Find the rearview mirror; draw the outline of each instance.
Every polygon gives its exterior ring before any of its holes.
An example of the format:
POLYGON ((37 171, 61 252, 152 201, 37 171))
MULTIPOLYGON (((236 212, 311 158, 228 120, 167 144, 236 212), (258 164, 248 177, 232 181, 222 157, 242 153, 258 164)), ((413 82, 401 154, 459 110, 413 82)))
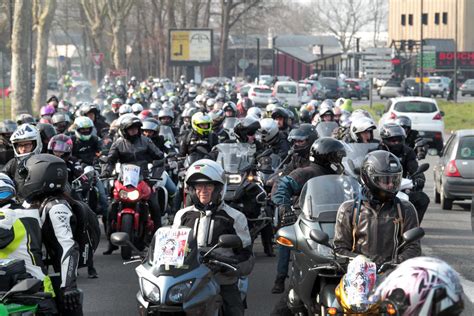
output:
POLYGON ((318 243, 326 246, 331 247, 329 243, 329 235, 324 232, 319 230, 313 229, 310 232, 310 238, 314 241, 318 243))
POLYGON ((440 111, 440 114, 443 118, 445 116, 445 112, 444 111, 440 111))
POLYGON ((402 236, 403 239, 405 244, 414 242, 420 240, 425 235, 425 231, 420 227, 416 227, 405 232, 402 236))
POLYGON ((242 246, 242 240, 237 235, 231 234, 225 234, 220 236, 219 237, 219 246, 223 248, 241 248, 242 246))
POLYGON ((418 174, 424 173, 424 172, 428 170, 430 166, 429 163, 425 163, 420 165, 415 173, 418 174))
POLYGON ((114 232, 116 233, 112 233, 110 239, 111 243, 116 246, 128 246, 128 244, 130 241, 130 239, 128 233, 122 232, 114 232))
POLYGON ((84 169, 84 174, 93 174, 95 171, 94 167, 90 166, 86 166, 84 169))

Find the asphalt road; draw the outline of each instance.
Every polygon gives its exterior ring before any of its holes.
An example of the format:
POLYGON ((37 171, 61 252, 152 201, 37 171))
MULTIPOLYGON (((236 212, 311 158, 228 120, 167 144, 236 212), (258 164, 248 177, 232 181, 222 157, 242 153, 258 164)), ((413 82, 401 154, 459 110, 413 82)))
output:
MULTIPOLYGON (((471 229, 470 203, 455 204, 452 211, 442 211, 438 204, 431 203, 422 225, 426 232, 426 236, 422 241, 424 254, 438 257, 448 262, 462 275, 465 291, 472 301, 474 297, 474 266, 472 262, 474 258, 474 235, 471 229)), ((137 264, 123 265, 118 251, 110 256, 101 255, 107 243, 103 240, 99 247, 96 257, 96 267, 99 273, 99 278, 91 280, 87 278, 86 270, 80 270, 79 284, 85 294, 85 303, 84 310, 86 315, 136 315, 135 295, 138 290, 137 277, 134 270, 137 264)), ((271 294, 270 290, 273 284, 276 268, 276 258, 269 258, 263 255, 261 245, 256 243, 256 264, 250 278, 247 315, 269 315, 272 308, 278 300, 280 296, 271 294)), ((427 180, 425 190, 433 201, 432 190, 433 186, 432 173, 432 167, 426 172, 427 180)), ((467 309, 463 315, 474 315, 472 304, 467 304, 467 309)), ((429 157, 425 160, 432 166, 437 158, 429 157)))

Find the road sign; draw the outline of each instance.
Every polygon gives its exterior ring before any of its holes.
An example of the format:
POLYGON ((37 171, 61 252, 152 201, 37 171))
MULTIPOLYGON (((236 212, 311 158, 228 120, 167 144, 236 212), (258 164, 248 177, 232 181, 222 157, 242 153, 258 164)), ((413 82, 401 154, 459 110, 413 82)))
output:
POLYGON ((389 79, 393 71, 392 56, 392 50, 389 48, 368 48, 361 53, 362 59, 360 63, 362 70, 367 77, 372 78, 389 79))
POLYGON ((126 77, 127 75, 127 70, 125 69, 119 69, 115 70, 109 69, 108 71, 108 75, 112 77, 126 77))
MULTIPOLYGON (((428 70, 432 70, 436 69, 436 52, 432 51, 434 52, 428 51, 430 52, 424 52, 423 55, 423 67, 425 71, 428 70)), ((417 57, 417 67, 419 68, 421 64, 421 54, 418 54, 417 57)))
POLYGON ((238 66, 243 70, 247 69, 249 66, 249 61, 247 59, 241 58, 238 62, 238 66))
POLYGON ((188 65, 188 66, 208 64, 212 62, 212 46, 213 42, 212 31, 211 29, 173 29, 169 31, 169 61, 171 65, 188 65))
POLYGON ((65 56, 63 55, 62 55, 58 56, 59 63, 60 62, 64 62, 65 60, 65 56))
POLYGON ((96 65, 100 65, 102 62, 104 58, 104 53, 92 53, 91 56, 93 61, 96 65))

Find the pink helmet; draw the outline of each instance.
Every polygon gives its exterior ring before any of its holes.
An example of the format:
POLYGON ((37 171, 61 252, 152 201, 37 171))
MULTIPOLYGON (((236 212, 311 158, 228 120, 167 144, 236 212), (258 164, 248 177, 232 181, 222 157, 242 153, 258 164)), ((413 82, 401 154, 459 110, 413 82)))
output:
POLYGON ((40 110, 40 116, 52 116, 55 112, 55 107, 52 105, 48 105, 50 104, 43 106, 42 106, 40 110))

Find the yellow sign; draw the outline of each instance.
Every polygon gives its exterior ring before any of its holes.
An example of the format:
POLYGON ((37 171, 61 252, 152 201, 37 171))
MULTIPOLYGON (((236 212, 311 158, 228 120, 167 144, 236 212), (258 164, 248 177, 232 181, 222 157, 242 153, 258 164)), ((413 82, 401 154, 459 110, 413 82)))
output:
POLYGON ((185 61, 189 60, 189 31, 172 31, 171 34, 171 41, 170 60, 175 61, 185 61))
MULTIPOLYGON (((429 81, 429 77, 423 77, 423 83, 429 83, 430 79, 429 81)), ((415 80, 416 83, 420 83, 420 77, 416 77, 415 80)))

